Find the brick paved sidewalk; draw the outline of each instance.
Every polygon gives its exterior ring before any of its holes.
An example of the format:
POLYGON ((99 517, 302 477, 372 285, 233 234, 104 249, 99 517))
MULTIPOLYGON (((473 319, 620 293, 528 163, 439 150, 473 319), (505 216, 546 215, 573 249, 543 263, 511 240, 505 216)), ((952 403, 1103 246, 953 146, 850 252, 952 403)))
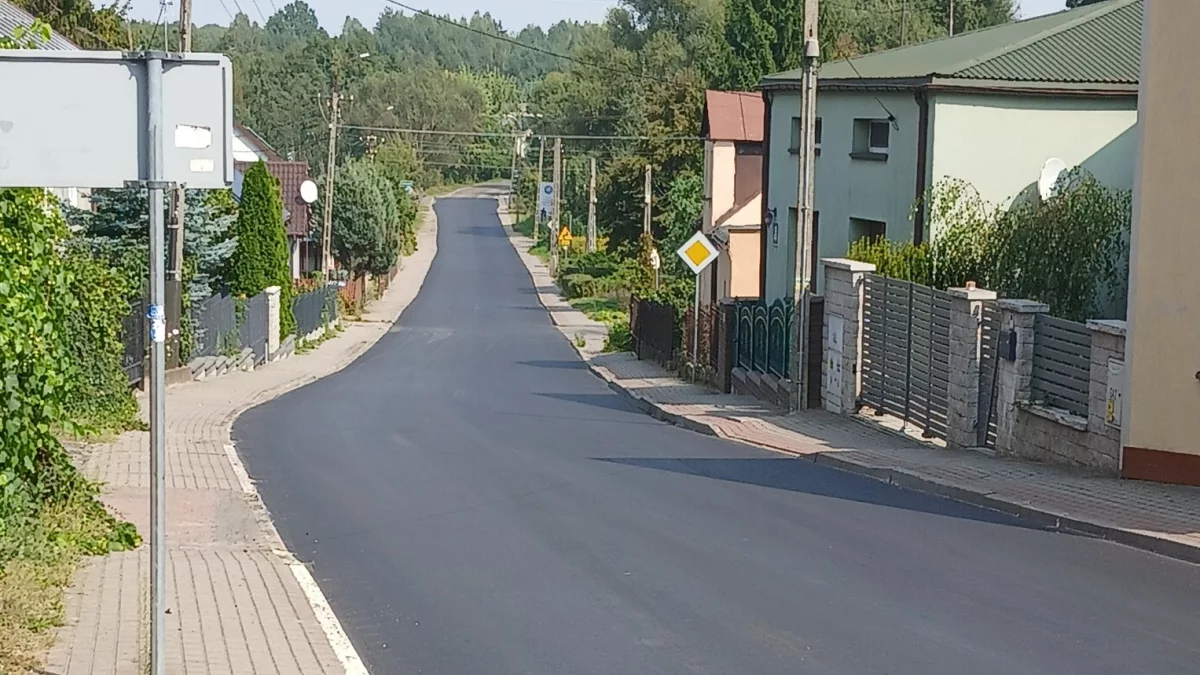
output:
MULTIPOLYGON (((369 307, 361 322, 347 323, 344 332, 315 350, 247 372, 171 387, 167 396, 167 608, 166 627, 167 671, 179 675, 366 673, 352 649, 336 648, 349 646, 305 568, 287 552, 234 453, 229 426, 242 411, 343 368, 383 336, 391 324, 416 295, 436 252, 436 222, 430 213, 419 234, 417 252, 408 258, 384 297, 369 307)), ((87 561, 66 596, 66 624, 59 630, 43 671, 51 675, 142 675, 148 660, 148 546, 87 561)), ((102 500, 146 535, 149 527, 149 439, 146 433, 125 433, 109 444, 72 449, 85 474, 106 484, 102 500)))
POLYGON ((528 268, 541 298, 557 324, 577 348, 594 373, 649 414, 691 430, 759 446, 902 485, 1026 517, 1052 527, 1097 536, 1190 561, 1200 562, 1200 489, 1114 479, 1031 462, 997 459, 971 451, 936 448, 881 429, 865 419, 856 420, 817 410, 787 415, 751 397, 720 394, 709 388, 685 383, 654 363, 638 360, 631 353, 600 354, 603 341, 589 339, 586 347, 579 348, 573 336, 589 324, 596 331, 604 328, 563 302, 543 262, 527 253, 532 241, 509 230, 510 239, 528 268))

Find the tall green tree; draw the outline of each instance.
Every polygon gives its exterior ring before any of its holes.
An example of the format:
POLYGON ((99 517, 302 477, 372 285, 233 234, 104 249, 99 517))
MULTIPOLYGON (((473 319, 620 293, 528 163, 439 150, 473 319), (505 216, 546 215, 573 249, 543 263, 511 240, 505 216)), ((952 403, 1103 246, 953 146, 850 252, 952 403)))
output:
POLYGON ((229 263, 228 283, 231 292, 248 297, 257 295, 273 285, 281 288, 280 313, 281 334, 290 335, 295 329, 294 317, 291 312, 292 286, 290 271, 290 253, 282 213, 282 203, 278 181, 270 175, 264 163, 260 161, 247 169, 244 176, 241 197, 235 229, 237 244, 229 263))
POLYGON ((398 240, 390 233, 395 224, 388 220, 396 217, 395 201, 388 185, 376 168, 365 160, 355 160, 339 168, 335 182, 331 240, 335 259, 356 277, 364 273, 381 274, 387 271, 396 260, 398 240))

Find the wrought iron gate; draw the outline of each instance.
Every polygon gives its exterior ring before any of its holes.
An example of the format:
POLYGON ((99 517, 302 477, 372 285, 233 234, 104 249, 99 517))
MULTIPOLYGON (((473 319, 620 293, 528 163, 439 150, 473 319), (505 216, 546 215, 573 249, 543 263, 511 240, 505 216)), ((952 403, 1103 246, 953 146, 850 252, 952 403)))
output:
POLYGON ((881 414, 892 415, 923 429, 924 435, 945 438, 948 402, 951 298, 947 293, 925 286, 875 275, 866 275, 863 312, 862 387, 861 402, 881 414))

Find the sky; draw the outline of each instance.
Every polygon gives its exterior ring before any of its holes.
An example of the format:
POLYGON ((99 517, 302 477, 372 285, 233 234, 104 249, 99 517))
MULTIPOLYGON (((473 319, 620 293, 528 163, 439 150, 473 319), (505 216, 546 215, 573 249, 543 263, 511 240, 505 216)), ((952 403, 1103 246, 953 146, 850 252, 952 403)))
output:
MULTIPOLYGON (((608 8, 616 4, 615 0, 401 0, 411 6, 453 16, 468 16, 477 10, 487 10, 508 30, 515 31, 531 23, 547 27, 561 20, 598 21, 603 19, 608 8)), ((193 13, 197 24, 219 23, 228 24, 232 14, 242 10, 254 21, 261 23, 265 21, 261 14, 268 16, 291 0, 193 0, 193 13)), ((347 15, 355 16, 366 26, 373 27, 379 14, 390 5, 386 0, 305 0, 314 8, 322 25, 332 32, 339 31, 347 15)), ((1063 9, 1066 0, 1019 0, 1022 17, 1035 16, 1063 9)), ((156 21, 160 15, 160 0, 132 0, 133 16, 156 21)), ((163 14, 170 20, 178 20, 178 0, 167 0, 163 14)))

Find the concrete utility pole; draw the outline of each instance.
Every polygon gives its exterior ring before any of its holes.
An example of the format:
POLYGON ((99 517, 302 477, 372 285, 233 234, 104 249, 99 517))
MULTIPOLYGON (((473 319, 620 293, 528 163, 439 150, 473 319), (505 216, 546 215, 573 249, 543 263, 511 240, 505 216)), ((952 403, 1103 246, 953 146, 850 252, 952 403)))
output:
POLYGON ((336 166, 337 138, 337 130, 339 122, 340 106, 340 94, 336 82, 330 97, 330 113, 328 154, 323 207, 322 268, 325 277, 328 282, 333 270, 333 261, 331 232, 332 228, 334 174, 336 166))
POLYGON ((552 213, 551 220, 552 224, 549 234, 549 243, 551 254, 551 274, 557 273, 559 251, 558 240, 558 235, 560 223, 560 199, 562 175, 561 138, 556 138, 553 151, 553 180, 554 188, 552 213))
POLYGON ((543 174, 545 137, 539 137, 539 150, 538 159, 537 182, 535 192, 538 196, 533 206, 534 210, 532 227, 533 239, 533 244, 537 246, 539 235, 539 229, 541 225, 539 221, 540 213, 537 209, 540 201, 540 193, 543 174))
POLYGON ((948 35, 952 37, 955 33, 954 18, 955 20, 955 0, 949 0, 948 35))
POLYGON ((818 23, 819 0, 804 0, 804 54, 801 93, 801 150, 799 154, 799 174, 797 202, 797 229, 796 238, 793 301, 795 316, 791 355, 791 379, 795 385, 796 409, 805 409, 807 405, 808 378, 806 370, 807 340, 809 314, 808 307, 811 290, 812 226, 813 222, 817 70, 819 62, 818 23))
POLYGON ((644 235, 651 235, 651 212, 652 198, 651 194, 652 184, 652 168, 650 164, 645 165, 644 190, 644 199, 643 232, 644 235))
POLYGON ((587 226, 586 251, 590 253, 597 250, 596 198, 596 160, 593 156, 590 161, 589 197, 587 226))

